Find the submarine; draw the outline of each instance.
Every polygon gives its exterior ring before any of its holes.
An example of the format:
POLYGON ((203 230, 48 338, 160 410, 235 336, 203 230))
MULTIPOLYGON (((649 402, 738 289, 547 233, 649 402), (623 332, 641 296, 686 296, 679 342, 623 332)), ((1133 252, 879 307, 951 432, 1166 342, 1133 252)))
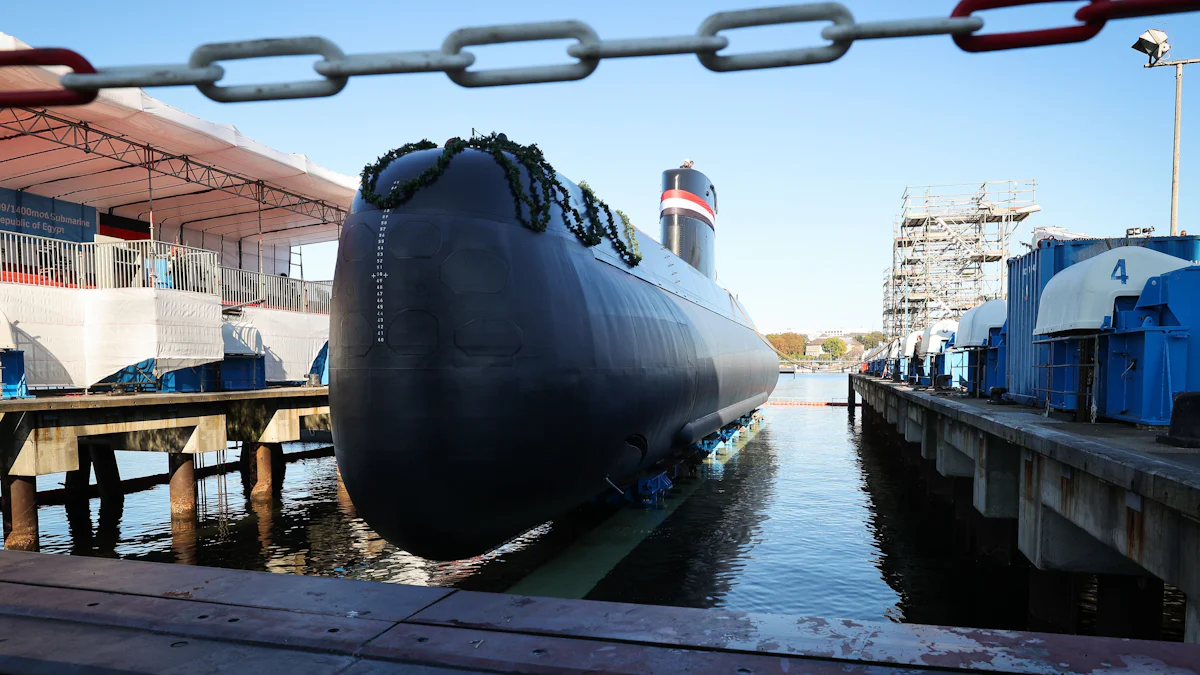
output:
POLYGON ((363 184, 341 229, 332 298, 330 344, 330 403, 336 459, 343 481, 358 511, 375 531, 402 550, 433 560, 461 559, 484 553, 531 528, 554 519, 665 460, 765 402, 777 381, 777 357, 736 297, 715 281, 717 192, 706 175, 689 167, 664 171, 660 204, 661 243, 646 235, 580 185, 555 172, 539 155, 502 137, 488 145, 451 140, 442 148, 426 142, 395 151, 364 171, 363 184))

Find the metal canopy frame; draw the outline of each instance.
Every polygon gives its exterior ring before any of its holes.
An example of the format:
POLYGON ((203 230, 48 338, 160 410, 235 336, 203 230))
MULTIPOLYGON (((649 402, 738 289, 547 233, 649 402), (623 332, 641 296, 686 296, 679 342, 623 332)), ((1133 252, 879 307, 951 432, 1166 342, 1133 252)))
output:
MULTIPOLYGON (((309 226, 339 224, 346 216, 346 210, 325 201, 309 198, 278 187, 200 162, 183 155, 176 155, 95 127, 87 123, 39 109, 17 108, 1 108, 0 113, 0 128, 13 134, 0 137, 0 142, 22 137, 33 137, 87 153, 93 157, 117 161, 129 167, 145 167, 155 174, 178 179, 205 188, 194 193, 165 196, 163 200, 208 191, 219 191, 255 202, 270 209, 283 209, 316 220, 309 226)), ((114 209, 145 201, 140 200, 105 209, 111 214, 114 209)))

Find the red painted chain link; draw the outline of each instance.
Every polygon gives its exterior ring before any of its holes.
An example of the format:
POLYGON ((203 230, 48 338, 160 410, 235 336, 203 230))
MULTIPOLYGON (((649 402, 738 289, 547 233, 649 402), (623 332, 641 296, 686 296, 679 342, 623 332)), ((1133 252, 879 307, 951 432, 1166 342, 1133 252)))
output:
MULTIPOLYGON (((0 67, 11 66, 68 66, 76 73, 94 74, 97 70, 81 55, 71 50, 59 48, 35 48, 29 49, 0 51, 0 67)), ((64 89, 43 90, 0 91, 0 108, 9 107, 46 107, 60 105, 79 105, 89 103, 97 97, 97 91, 72 91, 64 89)))
MULTIPOLYGON (((1093 0, 1090 4, 1076 11, 1075 18, 1083 23, 1079 25, 1049 29, 981 35, 968 34, 954 35, 953 39, 960 48, 969 52, 981 52, 1082 42, 1090 39, 1100 32, 1108 20, 1168 14, 1200 10, 1200 0, 1093 0)), ((1073 0, 962 0, 952 12, 951 17, 966 17, 977 11, 1054 2, 1067 2, 1073 0)))
POLYGON ((1200 10, 1200 2, 1193 0, 1095 0, 1090 4, 1080 9, 1075 16, 1080 21, 1088 22, 1171 14, 1200 10))
MULTIPOLYGON (((960 48, 968 52, 982 52, 1071 43, 1089 40, 1100 32, 1105 24, 1106 18, 1100 18, 1095 21, 1075 26, 1019 32, 1000 33, 984 35, 954 35, 953 39, 960 48)), ((1065 2, 1073 0, 962 0, 953 11, 950 17, 966 17, 976 11, 1052 2, 1065 2)), ((1124 2, 1107 2, 1104 4, 1124 4, 1124 2)))

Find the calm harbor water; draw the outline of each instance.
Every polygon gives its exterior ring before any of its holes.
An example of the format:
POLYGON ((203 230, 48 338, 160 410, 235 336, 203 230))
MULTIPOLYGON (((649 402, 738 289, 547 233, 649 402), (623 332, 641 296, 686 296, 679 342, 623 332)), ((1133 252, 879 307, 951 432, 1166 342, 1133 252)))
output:
MULTIPOLYGON (((512 590, 604 600, 844 618, 1025 629, 1025 569, 986 567, 958 553, 952 509, 931 503, 918 483, 904 478, 904 467, 888 440, 859 414, 851 420, 845 408, 766 405, 764 426, 733 458, 704 477, 679 480, 664 509, 593 507, 533 530, 493 552, 467 561, 435 562, 414 557, 384 542, 360 519, 340 483, 332 456, 287 463, 281 498, 273 505, 251 505, 237 471, 200 481, 200 524, 195 536, 172 535, 166 485, 127 495, 122 509, 106 511, 93 499, 87 513, 52 505, 39 508, 43 552, 103 556, 494 591, 512 590)), ((773 400, 844 401, 847 376, 831 375, 781 375, 773 400)), ((165 472, 166 457, 146 453, 118 453, 123 478, 165 472)), ((59 487, 60 474, 39 478, 39 489, 59 487)), ((1088 632, 1086 592, 1083 631, 1088 632)))

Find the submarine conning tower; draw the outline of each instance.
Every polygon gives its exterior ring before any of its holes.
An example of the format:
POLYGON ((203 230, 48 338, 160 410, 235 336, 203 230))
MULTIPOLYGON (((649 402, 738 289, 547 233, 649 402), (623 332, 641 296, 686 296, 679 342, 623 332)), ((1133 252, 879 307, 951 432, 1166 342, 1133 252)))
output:
POLYGON ((673 253, 711 279, 715 279, 715 224, 717 209, 716 189, 707 176, 699 171, 689 168, 664 170, 662 177, 662 193, 660 204, 661 243, 673 253))

